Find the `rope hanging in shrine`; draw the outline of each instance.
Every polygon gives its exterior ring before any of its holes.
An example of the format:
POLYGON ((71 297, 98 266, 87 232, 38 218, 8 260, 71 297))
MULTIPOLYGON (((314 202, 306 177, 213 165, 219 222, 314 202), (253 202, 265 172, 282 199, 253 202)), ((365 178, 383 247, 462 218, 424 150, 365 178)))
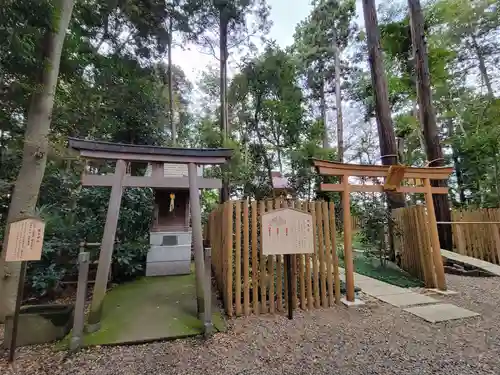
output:
POLYGON ((174 203, 175 199, 175 195, 176 194, 172 193, 170 195, 170 201, 169 212, 173 212, 174 210, 175 205, 174 203))

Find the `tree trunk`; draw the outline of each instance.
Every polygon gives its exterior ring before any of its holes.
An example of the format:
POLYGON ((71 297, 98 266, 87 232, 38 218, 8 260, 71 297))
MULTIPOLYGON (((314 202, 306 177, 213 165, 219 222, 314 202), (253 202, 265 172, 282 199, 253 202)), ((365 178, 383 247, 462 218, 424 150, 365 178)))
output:
POLYGON ((499 172, 498 157, 498 153, 495 153, 494 158, 494 177, 496 194, 496 198, 497 202, 496 207, 500 207, 500 183, 499 172))
POLYGON ((397 147, 398 161, 400 164, 404 164, 406 162, 405 157, 405 151, 404 153, 405 145, 404 138, 399 137, 397 138, 396 139, 397 147))
MULTIPOLYGON (((227 40, 228 24, 224 9, 220 9, 220 46, 219 44, 220 51, 220 129, 223 147, 225 145, 229 132, 227 120, 227 66, 227 57, 228 53, 227 48, 227 40)), ((220 192, 220 202, 222 203, 229 200, 229 184, 227 175, 223 175, 222 188, 220 192)))
MULTIPOLYGON (((460 206, 466 205, 466 201, 464 185, 464 181, 462 168, 459 157, 459 154, 454 146, 452 144, 452 158, 455 169, 456 176, 459 195, 459 202, 460 206)), ((447 121, 448 133, 448 137, 451 138, 453 137, 455 133, 452 119, 448 117, 447 121)), ((451 108, 447 108, 448 112, 451 108)))
MULTIPOLYGON (((431 86, 425 37, 424 32, 424 21, 421 6, 419 0, 408 0, 410 16, 411 33, 416 65, 417 87, 421 125, 423 129, 427 158, 431 167, 444 166, 444 161, 443 154, 439 138, 434 109, 432 102, 431 86)), ((447 195, 434 195, 433 198, 436 214, 437 221, 451 222, 451 214, 449 202, 447 195)), ((450 251, 453 249, 452 240, 452 233, 450 225, 440 225, 438 229, 441 247, 450 251)), ((447 186, 447 182, 443 180, 433 180, 431 185, 443 187, 447 186)))
MULTIPOLYGON (((375 95, 375 108, 380 147, 382 164, 387 165, 397 165, 397 149, 388 96, 387 80, 384 68, 380 43, 380 34, 378 28, 378 23, 374 0, 363 0, 363 6, 369 56, 369 61, 373 88, 375 95)), ((387 196, 390 208, 393 209, 400 208, 405 206, 405 200, 404 195, 400 193, 388 192, 387 196)))
MULTIPOLYGON (((74 5, 74 0, 59 0, 55 10, 56 14, 53 18, 55 23, 45 34, 42 60, 43 64, 39 80, 39 87, 33 94, 27 118, 22 163, 13 192, 7 218, 7 223, 11 223, 29 215, 33 215, 35 211, 40 188, 44 174, 49 146, 48 138, 54 101, 54 97, 57 85, 61 55, 65 37, 74 5)), ((13 314, 15 305, 20 274, 20 262, 6 263, 5 258, 5 243, 0 259, 0 322, 4 321, 5 317, 13 314)), ((7 224, 6 235, 8 230, 7 224)))
POLYGON ((259 144, 263 152, 263 157, 265 166, 266 166, 270 189, 271 194, 273 198, 275 198, 272 177, 272 165, 268 155, 266 151, 265 146, 263 142, 263 137, 260 130, 259 125, 259 121, 258 116, 261 110, 261 103, 262 99, 259 94, 256 99, 255 109, 253 121, 254 122, 254 126, 259 144))
POLYGON ((472 41, 473 47, 477 55, 481 77, 485 84, 487 89, 488 95, 491 97, 495 96, 494 95, 490 78, 488 74, 484 58, 481 49, 476 40, 475 36, 472 36, 472 41))
POLYGON ((320 94, 320 106, 321 118, 323 122, 323 148, 328 150, 329 146, 329 142, 327 125, 326 110, 325 86, 325 81, 324 76, 321 81, 320 94))
POLYGON ((171 128, 172 136, 172 146, 176 147, 177 143, 177 130, 176 125, 174 119, 174 112, 173 98, 174 94, 173 83, 172 55, 173 23, 172 19, 169 20, 168 43, 168 74, 167 81, 169 93, 168 110, 168 116, 171 128))
POLYGON ((341 93, 341 77, 340 54, 339 46, 335 46, 335 88, 336 100, 337 122, 337 145, 338 161, 343 163, 344 153, 343 128, 342 100, 341 93))
POLYGON ((424 154, 426 149, 422 129, 422 128, 418 106, 418 100, 417 98, 413 104, 413 115, 415 118, 417 122, 418 127, 417 129, 417 133, 421 149, 424 154))

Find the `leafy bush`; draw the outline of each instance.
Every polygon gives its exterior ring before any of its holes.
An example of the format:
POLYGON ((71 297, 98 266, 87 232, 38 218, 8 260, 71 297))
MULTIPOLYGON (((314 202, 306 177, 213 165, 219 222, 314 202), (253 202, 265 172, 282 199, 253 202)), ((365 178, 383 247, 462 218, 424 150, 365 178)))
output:
MULTIPOLYGON (((101 242, 105 223, 110 192, 110 188, 80 188, 77 174, 66 174, 56 170, 49 173, 41 188, 40 203, 37 214, 46 222, 42 259, 37 262, 30 262, 27 274, 27 281, 32 293, 38 296, 49 295, 58 289, 60 282, 66 274, 76 271, 76 264, 81 242, 101 242)), ((145 256, 149 247, 148 238, 153 209, 153 194, 151 189, 129 189, 124 190, 116 236, 117 243, 114 248, 112 269, 115 282, 127 280, 142 274, 144 270, 145 256)), ((98 257, 99 247, 87 250, 96 253, 94 257, 98 257)))
POLYGON ((115 247, 113 255, 113 280, 116 282, 122 282, 144 274, 145 266, 145 260, 149 247, 149 242, 147 237, 139 241, 135 241, 117 244, 115 247))

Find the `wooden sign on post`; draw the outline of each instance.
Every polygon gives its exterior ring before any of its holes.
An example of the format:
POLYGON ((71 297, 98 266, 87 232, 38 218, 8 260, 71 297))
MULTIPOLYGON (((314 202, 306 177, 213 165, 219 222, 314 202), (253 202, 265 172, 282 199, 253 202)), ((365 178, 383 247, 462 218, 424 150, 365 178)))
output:
POLYGON ((10 330, 9 354, 8 358, 9 362, 13 362, 15 357, 16 344, 19 320, 19 317, 27 265, 26 261, 36 261, 41 259, 42 252, 45 223, 41 220, 37 218, 27 218, 11 223, 10 222, 7 240, 7 244, 5 258, 6 262, 21 262, 21 267, 15 306, 13 320, 10 330))
POLYGON ((293 286, 295 282, 292 264, 292 254, 297 254, 314 253, 314 229, 312 225, 312 215, 308 213, 294 209, 286 208, 272 211, 262 214, 262 225, 261 229, 262 247, 262 255, 284 255, 285 265, 288 275, 287 282, 288 296, 287 294, 288 316, 289 319, 293 319, 293 286))
POLYGON ((262 255, 276 255, 297 254, 314 253, 312 218, 312 214, 289 208, 285 208, 267 212, 262 215, 262 255))
POLYGON ((45 223, 39 219, 35 218, 27 218, 10 224, 9 232, 7 240, 6 258, 6 262, 29 261, 41 260, 45 223))

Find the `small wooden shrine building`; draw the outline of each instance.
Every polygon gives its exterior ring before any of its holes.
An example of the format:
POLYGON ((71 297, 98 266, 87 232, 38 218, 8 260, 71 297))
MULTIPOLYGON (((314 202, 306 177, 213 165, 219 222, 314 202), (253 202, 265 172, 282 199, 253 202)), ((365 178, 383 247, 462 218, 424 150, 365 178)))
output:
POLYGON ((274 196, 278 197, 282 196, 286 198, 289 194, 293 194, 293 190, 290 185, 288 180, 286 177, 282 176, 282 173, 278 171, 275 171, 271 172, 273 191, 274 196))
POLYGON ((204 286, 202 230, 200 196, 199 189, 219 189, 222 182, 218 179, 203 178, 200 174, 199 166, 224 164, 232 157, 232 149, 196 149, 149 146, 125 144, 69 138, 69 148, 78 152, 80 157, 85 159, 117 162, 114 174, 83 174, 82 179, 82 186, 105 186, 111 188, 111 192, 99 257, 99 263, 88 322, 91 332, 99 329, 103 303, 110 269, 123 189, 127 187, 139 187, 150 188, 155 191, 155 216, 152 220, 151 239, 151 247, 147 261, 147 275, 181 274, 190 272, 191 252, 191 242, 194 249, 198 314, 203 313, 203 296, 204 286), (149 166, 145 176, 131 175, 130 163, 141 163, 149 166))

